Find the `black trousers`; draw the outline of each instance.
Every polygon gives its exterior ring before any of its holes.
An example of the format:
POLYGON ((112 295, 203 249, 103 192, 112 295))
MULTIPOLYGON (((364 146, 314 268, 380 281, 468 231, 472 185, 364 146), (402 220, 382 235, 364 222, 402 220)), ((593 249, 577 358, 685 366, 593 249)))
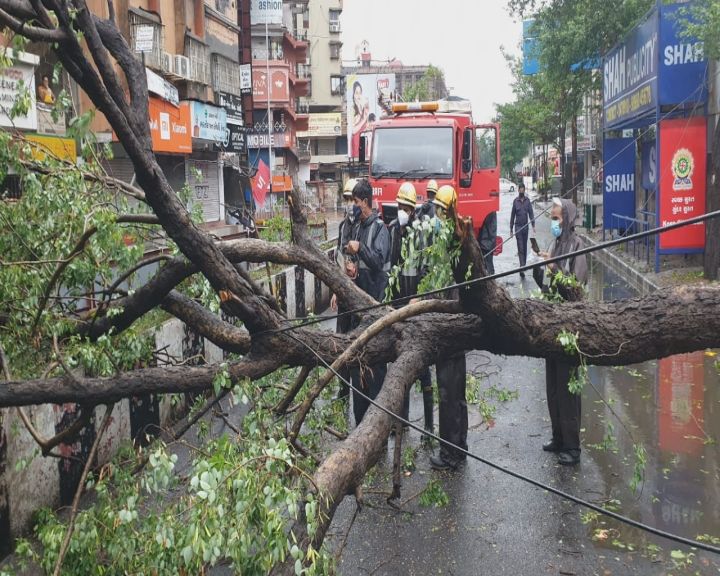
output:
MULTIPOLYGON (((437 381, 439 396, 439 437, 467 451, 468 413, 466 399, 466 364, 465 353, 458 355, 437 363, 436 367, 437 381)), ((464 460, 466 455, 441 443, 440 452, 440 457, 447 462, 454 463, 464 460)))
MULTIPOLYGON (((348 333, 352 327, 352 315, 348 314, 337 317, 336 332, 339 333, 348 333)), ((338 399, 343 398, 347 398, 349 395, 349 387, 342 381, 340 381, 337 397, 338 399)), ((344 379, 349 381, 351 377, 350 371, 345 365, 340 369, 339 373, 344 379)), ((348 310, 339 305, 338 306, 338 315, 348 310)))
POLYGON ((527 254, 528 236, 528 230, 527 226, 520 227, 516 226, 516 239, 520 266, 526 265, 527 254))
POLYGON ((546 387, 548 408, 552 426, 552 438, 565 450, 580 450, 581 404, 581 395, 571 393, 568 389, 568 384, 573 367, 566 363, 554 360, 546 360, 546 387))
MULTIPOLYGON (((424 411, 424 427, 429 430, 432 430, 433 426, 433 404, 432 381, 429 368, 426 368, 421 374, 419 378, 422 388, 424 411)), ((407 420, 409 419, 410 395, 413 386, 411 385, 405 397, 402 416, 407 420)))
MULTIPOLYGON (((352 383, 354 387, 359 388, 368 396, 374 400, 379 393, 383 385, 387 370, 387 364, 377 364, 366 368, 361 376, 359 369, 355 368, 351 370, 352 383)), ((355 419, 356 426, 359 425, 370 405, 369 401, 362 397, 353 389, 353 412, 355 419)))

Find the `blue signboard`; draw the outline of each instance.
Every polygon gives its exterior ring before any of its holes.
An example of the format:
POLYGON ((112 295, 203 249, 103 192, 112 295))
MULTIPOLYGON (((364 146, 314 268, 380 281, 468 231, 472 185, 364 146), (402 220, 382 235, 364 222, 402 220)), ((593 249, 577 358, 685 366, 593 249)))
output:
POLYGON ((635 218, 635 142, 633 138, 604 139, 603 154, 603 229, 625 229, 629 223, 618 216, 635 218))
POLYGON ((605 122, 605 129, 616 127, 645 114, 656 111, 657 98, 658 54, 659 49, 658 28, 658 13, 654 9, 646 20, 629 34, 624 41, 607 54, 603 61, 603 102, 605 122))
POLYGON ((642 187, 646 190, 655 190, 657 183, 658 166, 657 157, 657 149, 655 141, 647 141, 642 144, 641 166, 642 182, 642 187))
POLYGON ((534 23, 534 19, 531 19, 523 21, 523 75, 533 75, 539 73, 539 65, 537 52, 538 50, 538 43, 537 39, 533 34, 532 27, 534 23))
POLYGON ((688 4, 661 5, 660 31, 661 49, 659 56, 659 101, 661 105, 673 105, 683 103, 691 103, 705 102, 707 98, 707 61, 704 56, 703 49, 703 43, 691 38, 683 37, 682 30, 688 4))
POLYGON ((196 138, 218 142, 223 142, 226 136, 227 120, 227 114, 225 109, 200 102, 192 101, 191 112, 192 138, 196 138))

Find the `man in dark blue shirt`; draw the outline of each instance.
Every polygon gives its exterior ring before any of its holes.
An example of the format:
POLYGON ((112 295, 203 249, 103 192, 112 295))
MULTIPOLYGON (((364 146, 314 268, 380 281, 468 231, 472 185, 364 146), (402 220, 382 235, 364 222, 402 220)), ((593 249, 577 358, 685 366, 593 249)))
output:
MULTIPOLYGON (((528 221, 531 225, 535 234, 535 224, 532 204, 525 194, 525 185, 521 182, 518 187, 518 196, 514 199, 511 212, 510 223, 510 229, 511 235, 515 230, 520 266, 525 266, 527 255, 528 233, 528 221)), ((521 279, 525 277, 524 272, 520 272, 521 279)))

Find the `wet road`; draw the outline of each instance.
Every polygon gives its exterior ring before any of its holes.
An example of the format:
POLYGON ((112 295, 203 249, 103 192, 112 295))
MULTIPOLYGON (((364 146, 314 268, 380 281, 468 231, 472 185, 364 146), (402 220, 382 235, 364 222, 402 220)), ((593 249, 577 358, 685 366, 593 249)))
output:
MULTIPOLYGON (((527 358, 505 358, 482 353, 468 353, 468 369, 481 379, 475 396, 483 397, 486 414, 494 409, 491 420, 485 422, 477 405, 470 406, 469 450, 495 462, 593 502, 606 505, 644 523, 687 537, 720 538, 720 450, 716 442, 720 428, 719 366, 712 352, 700 352, 622 368, 590 368, 591 385, 583 391, 583 453, 581 465, 570 469, 557 465, 553 456, 541 450, 541 444, 551 436, 544 391, 544 361, 527 358), (647 452, 644 480, 636 493, 630 488, 635 472, 635 445, 642 445, 647 452)), ((379 464, 367 486, 364 509, 354 519, 355 500, 347 497, 336 514, 329 541, 337 550, 343 546, 339 568, 342 574, 414 575, 435 574, 720 574, 720 559, 626 527, 614 521, 587 514, 587 510, 471 460, 456 473, 438 473, 429 469, 429 450, 420 447, 420 436, 412 430, 406 443, 414 453, 415 470, 403 480, 402 513, 391 509, 377 492, 390 489, 392 439, 387 459, 379 464), (419 493, 436 478, 449 497, 449 504, 439 507, 420 505, 419 493)), ((620 278, 596 262, 591 262, 590 298, 614 299, 634 296, 633 290, 620 278)), ((535 287, 531 278, 522 281, 516 274, 501 280, 515 296, 528 295, 535 287)), ((495 263, 497 271, 511 270, 517 263, 515 240, 511 240, 495 263)), ((507 238, 511 195, 502 195, 497 233, 507 238)), ((550 243, 548 219, 539 219, 537 229, 541 249, 550 243)), ((413 390, 411 416, 422 423, 422 396, 413 390)))

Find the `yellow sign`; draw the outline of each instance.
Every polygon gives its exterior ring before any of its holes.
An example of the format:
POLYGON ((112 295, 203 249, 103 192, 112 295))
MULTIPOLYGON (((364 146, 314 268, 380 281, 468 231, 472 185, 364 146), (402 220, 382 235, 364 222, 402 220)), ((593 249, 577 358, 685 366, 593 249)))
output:
POLYGON ((43 161, 48 153, 53 157, 75 163, 77 155, 75 139, 32 134, 28 134, 25 138, 32 143, 33 158, 39 161, 43 161))

